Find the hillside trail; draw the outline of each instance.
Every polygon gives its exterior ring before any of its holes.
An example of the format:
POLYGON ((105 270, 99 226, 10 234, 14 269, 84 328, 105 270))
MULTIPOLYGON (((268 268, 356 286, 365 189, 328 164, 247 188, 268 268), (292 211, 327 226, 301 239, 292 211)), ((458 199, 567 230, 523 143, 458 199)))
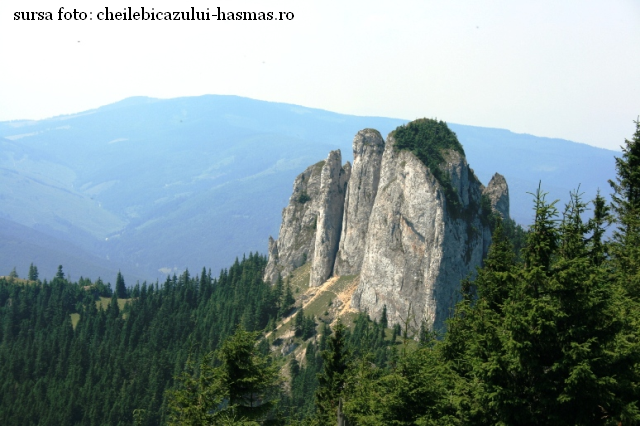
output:
MULTIPOLYGON (((339 280, 340 276, 335 276, 324 282, 321 286, 315 287, 311 287, 307 289, 303 295, 303 297, 309 293, 316 292, 305 302, 303 302, 302 307, 303 309, 309 306, 313 302, 317 299, 323 294, 327 292, 333 293, 336 297, 340 296, 331 290, 327 289, 339 280)), ((288 323, 295 315, 295 313, 292 313, 279 324, 276 328, 276 332, 282 327, 288 323)), ((264 336, 268 338, 271 335, 273 331, 271 331, 264 336)), ((299 311, 297 308, 295 312, 299 311)))

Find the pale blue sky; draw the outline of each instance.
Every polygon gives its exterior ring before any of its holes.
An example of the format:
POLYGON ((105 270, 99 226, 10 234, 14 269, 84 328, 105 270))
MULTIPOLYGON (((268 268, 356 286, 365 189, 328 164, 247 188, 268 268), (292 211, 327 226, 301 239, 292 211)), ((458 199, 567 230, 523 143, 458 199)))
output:
POLYGON ((33 119, 77 112, 138 95, 166 98, 202 94, 231 94, 272 101, 286 102, 351 114, 385 116, 410 119, 426 116, 456 123, 509 129, 515 132, 568 139, 616 150, 634 131, 633 121, 640 113, 640 0, 494 1, 353 1, 281 0, 204 2, 152 1, 65 2, 4 0, 0 5, 0 120, 33 119), (96 13, 104 9, 120 10, 126 6, 173 10, 220 8, 227 11, 291 11, 296 15, 292 21, 248 22, 119 22, 81 21, 25 22, 13 20, 14 11, 52 11, 56 20, 59 6, 96 13))

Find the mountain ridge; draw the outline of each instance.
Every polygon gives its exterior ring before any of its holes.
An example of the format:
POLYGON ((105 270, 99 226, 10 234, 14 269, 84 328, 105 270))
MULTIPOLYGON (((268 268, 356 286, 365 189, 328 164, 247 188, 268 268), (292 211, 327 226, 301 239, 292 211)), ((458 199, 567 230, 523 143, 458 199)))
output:
MULTIPOLYGON (((68 241, 93 257, 99 258, 114 276, 119 269, 130 276, 164 280, 165 271, 198 270, 204 265, 222 269, 237 256, 250 251, 266 251, 266 236, 276 233, 282 207, 286 204, 291 182, 304 166, 323 159, 328 151, 341 148, 346 161, 352 161, 350 145, 353 135, 362 128, 377 128, 385 135, 406 120, 378 117, 352 116, 289 104, 253 100, 236 96, 208 96, 167 99, 136 97, 91 110, 47 119, 0 122, 0 172, 0 217, 27 227, 37 224, 43 234, 68 241), (114 227, 89 225, 88 217, 102 217, 114 227), (53 186, 18 186, 31 179, 38 179, 53 186), (64 190, 77 204, 65 203, 64 190)), ((509 131, 449 124, 465 147, 469 161, 480 179, 486 183, 497 169, 510 181, 512 216, 525 225, 531 220, 530 199, 526 192, 534 190, 540 179, 552 198, 564 199, 580 182, 589 199, 598 187, 608 194, 607 177, 613 175, 616 152, 560 140, 515 134, 509 131)), ((10 271, 14 265, 23 275, 32 259, 23 259, 11 265, 5 253, 0 253, 0 271, 10 271)), ((103 269, 84 268, 81 274, 96 278, 103 269)), ((55 271, 41 270, 42 276, 53 276, 55 271)))

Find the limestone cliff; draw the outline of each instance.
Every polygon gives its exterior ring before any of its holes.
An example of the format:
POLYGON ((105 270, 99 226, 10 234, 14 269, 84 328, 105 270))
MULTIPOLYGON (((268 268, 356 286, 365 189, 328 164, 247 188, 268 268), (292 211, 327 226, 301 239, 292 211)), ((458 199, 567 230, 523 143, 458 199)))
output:
POLYGON ((360 310, 366 310, 374 317, 379 317, 385 304, 390 323, 398 323, 411 316, 414 327, 425 321, 428 326, 441 328, 458 299, 460 281, 481 264, 485 249, 485 240, 490 234, 486 233, 481 214, 481 184, 469 168, 463 155, 453 150, 443 152, 444 161, 439 168, 449 178, 455 199, 447 200, 445 189, 428 167, 410 151, 394 149, 395 139, 390 134, 385 148, 378 194, 372 210, 364 251, 364 259, 360 276, 360 284, 352 299, 352 306, 360 310))
POLYGON ((364 246, 368 227, 369 219, 377 193, 380 176, 382 156, 384 149, 384 141, 378 131, 371 129, 366 129, 359 132, 355 137, 353 143, 353 154, 354 162, 345 197, 343 222, 339 248, 334 269, 335 275, 354 275, 360 273, 364 252, 364 246))
POLYGON ((269 257, 267 266, 265 270, 264 279, 275 283, 279 274, 284 277, 313 257, 315 247, 318 207, 320 200, 321 174, 326 162, 322 161, 309 167, 294 180, 293 191, 288 204, 283 211, 278 241, 274 241, 270 236, 269 241, 269 257))
POLYGON ((263 279, 275 282, 279 274, 284 278, 295 269, 307 262, 312 262, 311 279, 315 286, 321 284, 332 274, 341 230, 345 192, 351 168, 348 162, 342 168, 341 164, 341 152, 337 150, 330 153, 327 159, 309 167, 295 179, 288 206, 283 211, 281 225, 278 240, 269 239, 269 258, 263 279))
POLYGON ((423 322, 430 327, 441 330, 459 298, 460 282, 480 266, 490 244, 491 233, 487 198, 493 210, 507 218, 509 213, 508 189, 505 178, 496 174, 485 189, 466 162, 462 147, 445 123, 432 120, 418 120, 397 129, 389 135, 385 143, 377 131, 368 129, 358 132, 353 141, 354 164, 341 167, 340 151, 332 151, 326 160, 309 168, 296 179, 292 196, 285 210, 278 240, 269 239, 269 261, 264 278, 274 281, 279 273, 284 276, 306 261, 311 262, 310 286, 318 286, 333 275, 359 275, 358 286, 352 297, 351 306, 379 318, 385 305, 390 323, 400 323, 408 317, 416 328, 423 322))
POLYGON ((351 169, 348 162, 345 169, 341 167, 341 155, 340 150, 331 151, 322 169, 321 177, 320 198, 318 208, 318 216, 316 237, 309 286, 319 286, 332 275, 335 258, 338 248, 343 218, 345 192, 351 169))

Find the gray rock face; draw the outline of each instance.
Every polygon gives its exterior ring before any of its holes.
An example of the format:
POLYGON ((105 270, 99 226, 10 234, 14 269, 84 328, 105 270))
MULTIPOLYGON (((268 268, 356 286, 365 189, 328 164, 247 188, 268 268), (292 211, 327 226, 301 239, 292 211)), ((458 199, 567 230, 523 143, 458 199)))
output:
POLYGON ((285 276, 306 261, 311 262, 310 286, 319 286, 333 275, 360 275, 358 286, 350 302, 353 307, 379 318, 386 304, 389 323, 402 323, 408 318, 412 326, 419 327, 423 322, 429 327, 441 330, 459 298, 460 282, 480 266, 490 244, 491 236, 487 218, 482 218, 482 196, 487 194, 494 209, 506 218, 509 213, 508 187, 503 176, 496 174, 487 187, 483 187, 469 167, 463 154, 453 149, 444 151, 438 172, 447 176, 451 186, 448 191, 424 163, 410 151, 396 149, 392 133, 385 144, 377 130, 364 129, 354 137, 354 164, 341 166, 340 151, 332 151, 326 160, 310 167, 295 180, 293 193, 284 213, 278 241, 269 240, 269 259, 264 278, 274 282, 279 274, 285 276))
POLYGON ((331 276, 339 243, 343 218, 345 192, 351 169, 349 163, 346 170, 341 165, 341 155, 340 150, 331 151, 322 169, 318 211, 317 230, 315 240, 315 245, 310 277, 310 286, 319 286, 331 276))
POLYGON ((413 326, 419 326, 423 320, 429 327, 442 328, 458 299, 460 281, 481 264, 484 252, 486 235, 480 214, 481 184, 469 168, 464 157, 457 152, 449 151, 441 168, 449 175, 462 207, 459 212, 449 211, 443 188, 426 166, 410 152, 394 150, 394 138, 390 136, 385 147, 378 192, 370 217, 359 286, 353 296, 352 306, 362 311, 366 310, 374 317, 379 317, 385 304, 390 323, 399 323, 410 317, 413 326))
POLYGON ((333 272, 337 275, 353 275, 360 273, 364 252, 364 248, 370 215, 377 194, 380 177, 382 157, 384 150, 384 141, 378 131, 371 129, 366 129, 359 132, 355 137, 353 143, 353 150, 354 162, 345 197, 344 212, 339 248, 333 272))
POLYGON ((483 191, 483 194, 488 196, 491 202, 492 209, 499 214, 503 219, 509 217, 509 192, 506 180, 502 175, 495 173, 488 185, 483 191))
POLYGON ((321 173, 326 162, 322 161, 309 167, 295 179, 291 196, 287 207, 283 209, 282 222, 279 233, 279 238, 276 242, 270 236, 269 243, 269 258, 264 275, 264 279, 275 283, 279 274, 284 277, 297 268, 313 258, 315 246, 318 210, 320 199, 321 173))

